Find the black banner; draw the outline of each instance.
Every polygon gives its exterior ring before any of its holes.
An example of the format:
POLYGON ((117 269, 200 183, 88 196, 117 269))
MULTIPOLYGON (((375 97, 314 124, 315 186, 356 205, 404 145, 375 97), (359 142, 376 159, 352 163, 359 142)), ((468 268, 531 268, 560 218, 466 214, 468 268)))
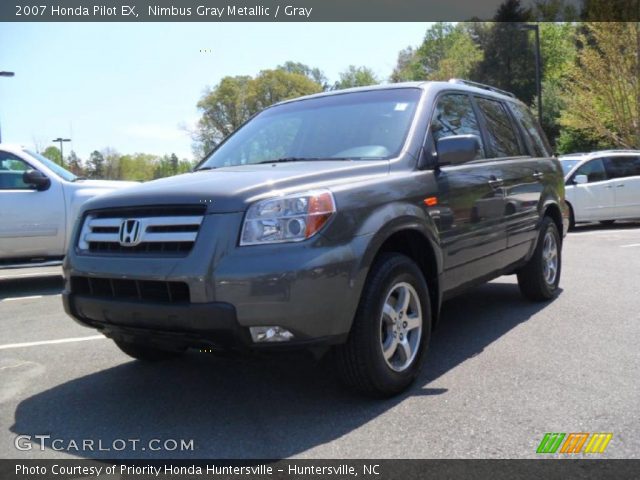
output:
MULTIPOLYGON (((395 0, 12 0, 3 0, 0 4, 0 21, 49 22, 227 22, 337 22, 376 22, 493 20, 502 0, 395 0)), ((637 21, 640 17, 640 0, 564 0, 562 8, 553 13, 553 17, 537 20, 570 20, 587 19, 599 21, 637 21)), ((534 0, 522 0, 523 6, 531 5, 534 0)))
POLYGON ((640 460, 595 460, 548 459, 542 460, 257 460, 165 460, 161 461, 149 460, 99 460, 0 460, 0 477, 4 480, 14 479, 33 480, 94 478, 119 480, 136 479, 195 479, 226 480, 234 479, 281 480, 315 479, 320 480, 387 480, 440 479, 478 479, 482 478, 503 479, 535 478, 548 480, 553 479, 637 479, 640 475, 640 460))

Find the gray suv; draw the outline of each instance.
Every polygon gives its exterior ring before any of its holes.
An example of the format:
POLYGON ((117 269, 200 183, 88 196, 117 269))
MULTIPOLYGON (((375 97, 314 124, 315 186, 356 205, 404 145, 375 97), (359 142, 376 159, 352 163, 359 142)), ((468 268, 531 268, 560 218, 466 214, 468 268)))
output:
POLYGON ((562 241, 568 226, 562 169, 528 108, 505 91, 453 79, 448 82, 407 83, 324 93, 279 103, 260 112, 216 147, 191 173, 154 181, 89 200, 81 211, 64 265, 65 278, 64 305, 68 315, 108 336, 128 355, 145 361, 173 357, 190 348, 245 351, 304 348, 318 356, 331 351, 342 379, 362 392, 380 396, 394 395, 409 386, 417 376, 443 301, 472 286, 506 274, 516 274, 522 294, 533 300, 549 300, 556 295, 560 278, 562 241))

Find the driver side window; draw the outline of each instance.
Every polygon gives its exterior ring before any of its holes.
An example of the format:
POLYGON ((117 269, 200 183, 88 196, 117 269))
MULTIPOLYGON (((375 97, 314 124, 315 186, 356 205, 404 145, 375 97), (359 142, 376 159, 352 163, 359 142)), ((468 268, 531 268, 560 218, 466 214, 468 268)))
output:
POLYGON ((590 183, 608 180, 602 159, 596 159, 589 162, 578 168, 574 176, 581 175, 586 175, 589 183, 590 183))
POLYGON ((25 171, 29 170, 31 166, 21 159, 12 154, 4 152, 0 152, 0 190, 30 190, 34 189, 33 185, 24 184, 23 175, 25 171))
POLYGON ((482 143, 482 137, 476 116, 469 96, 462 94, 446 94, 439 99, 431 121, 431 131, 434 142, 444 137, 469 134, 476 135, 480 141, 480 149, 476 158, 477 159, 485 158, 484 147, 482 143))

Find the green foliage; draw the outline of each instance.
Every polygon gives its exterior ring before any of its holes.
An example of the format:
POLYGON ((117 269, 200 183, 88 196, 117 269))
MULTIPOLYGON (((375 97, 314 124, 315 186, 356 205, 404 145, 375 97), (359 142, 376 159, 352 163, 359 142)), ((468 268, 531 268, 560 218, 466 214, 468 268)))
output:
POLYGON ((210 151, 222 140, 257 112, 279 101, 324 91, 323 85, 312 79, 315 74, 321 81, 323 77, 320 71, 298 63, 288 62, 281 68, 261 71, 255 78, 248 76, 225 77, 215 86, 207 91, 196 105, 202 114, 194 136, 195 150, 200 156, 210 151))
POLYGON ((570 128, 564 128, 561 131, 556 141, 556 152, 558 155, 578 152, 588 152, 596 150, 611 148, 613 146, 603 139, 594 137, 591 133, 585 130, 578 130, 570 128))
POLYGON ((512 92, 521 100, 529 104, 533 100, 536 91, 535 74, 535 54, 530 33, 521 29, 522 25, 530 19, 530 12, 523 8, 519 0, 506 0, 498 9, 485 44, 483 45, 484 57, 472 73, 472 79, 484 83, 512 92))
POLYGON ((59 148, 54 146, 48 146, 42 153, 42 155, 59 165, 63 165, 61 154, 61 152, 59 148))
POLYGON ((84 170, 80 159, 73 149, 68 156, 68 158, 66 167, 74 174, 81 177, 84 176, 84 170))
POLYGON ((380 83, 374 72, 370 68, 363 66, 358 67, 351 65, 345 70, 339 74, 340 79, 334 84, 334 90, 363 86, 374 85, 380 83))
POLYGON ((421 45, 416 49, 409 47, 399 53, 397 64, 391 75, 391 82, 433 80, 447 80, 451 78, 468 78, 475 66, 483 57, 483 52, 479 45, 474 39, 471 31, 466 24, 461 23, 455 26, 447 23, 439 22, 428 29, 421 45))
POLYGON ((568 73, 565 85, 565 106, 560 121, 564 126, 575 130, 588 131, 597 138, 603 138, 607 142, 618 148, 640 148, 640 23, 628 23, 595 22, 583 24, 578 40, 581 47, 577 55, 577 60, 568 73))
POLYGON ((94 150, 90 155, 86 168, 86 173, 87 177, 100 179, 104 178, 105 172, 105 161, 104 157, 100 151, 94 150))
POLYGON ((313 68, 305 64, 299 62, 287 61, 283 65, 279 65, 277 69, 292 73, 299 74, 305 76, 314 82, 322 86, 323 90, 329 90, 329 85, 328 80, 324 73, 318 68, 313 68))

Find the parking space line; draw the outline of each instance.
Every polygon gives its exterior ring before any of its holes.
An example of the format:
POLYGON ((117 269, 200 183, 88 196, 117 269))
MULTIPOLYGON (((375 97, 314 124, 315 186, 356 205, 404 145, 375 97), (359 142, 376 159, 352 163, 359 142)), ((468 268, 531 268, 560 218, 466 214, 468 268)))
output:
POLYGON ((640 243, 637 243, 633 244, 622 245, 619 247, 624 248, 636 247, 640 246, 640 243))
POLYGON ((35 295, 29 296, 15 297, 11 297, 0 299, 0 302, 5 302, 21 300, 38 299, 43 298, 58 297, 62 295, 60 294, 53 294, 49 295, 35 295))
POLYGON ((68 343, 88 341, 93 340, 105 339, 104 335, 95 335, 93 336, 68 338, 53 340, 30 342, 10 344, 0 345, 0 350, 20 348, 27 347, 47 345, 68 343))

